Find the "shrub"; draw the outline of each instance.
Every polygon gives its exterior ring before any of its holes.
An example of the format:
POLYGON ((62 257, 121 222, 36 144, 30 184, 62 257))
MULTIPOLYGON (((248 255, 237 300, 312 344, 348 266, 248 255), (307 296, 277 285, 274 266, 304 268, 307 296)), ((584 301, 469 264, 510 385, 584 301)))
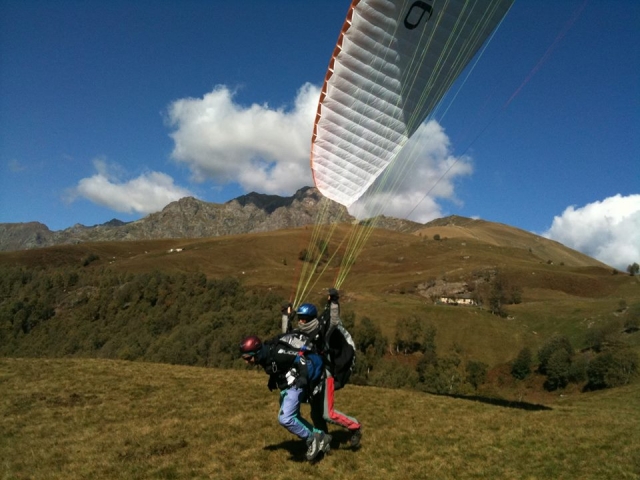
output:
POLYGON ((513 377, 521 380, 525 378, 529 375, 531 371, 532 359, 532 355, 531 351, 528 347, 524 347, 519 353, 512 365, 511 374, 513 377))
POLYGON ((547 390, 552 391, 559 388, 563 388, 569 383, 571 360, 569 352, 563 348, 559 348, 554 351, 549 358, 546 366, 547 378, 544 385, 547 390))
POLYGON ((485 363, 478 361, 474 361, 472 360, 467 363, 466 368, 466 374, 467 372, 466 381, 472 385, 475 390, 482 384, 486 381, 488 367, 485 363))
POLYGON ((581 383, 586 381, 588 377, 587 378, 588 357, 585 355, 580 355, 573 359, 569 370, 569 382, 576 383, 581 383))
POLYGON ((568 338, 564 336, 554 336, 545 343, 538 351, 538 355, 539 365, 538 369, 540 373, 545 374, 547 373, 547 367, 550 359, 554 352, 561 349, 566 351, 570 358, 573 354, 574 350, 568 338))
POLYGON ((459 393, 463 379, 460 373, 459 368, 461 362, 459 357, 455 355, 451 355, 446 357, 437 357, 434 352, 425 355, 418 363, 416 369, 423 389, 426 391, 439 394, 454 394, 459 393))
POLYGON ((408 365, 403 364, 393 359, 381 359, 376 365, 369 375, 369 384, 387 388, 414 388, 418 382, 418 374, 408 365))
POLYGON ((305 262, 311 262, 312 260, 311 256, 308 251, 307 249, 304 249, 299 252, 298 257, 299 260, 305 262))
POLYGON ((407 318, 403 318, 397 321, 396 326, 396 330, 395 343, 397 351, 407 354, 419 352, 426 353, 424 352, 435 351, 435 343, 436 329, 432 325, 426 324, 423 320, 416 316, 412 316, 407 318))
POLYGON ((606 347, 616 343, 616 336, 618 336, 620 331, 620 323, 618 320, 614 320, 588 331, 585 337, 586 346, 596 352, 599 352, 605 349, 606 347))
POLYGON ((604 352, 593 359, 589 364, 587 368, 588 383, 586 388, 591 390, 616 387, 628 384, 633 377, 638 372, 639 364, 638 354, 633 350, 626 350, 610 351, 604 352))
POLYGON ((358 350, 361 352, 366 352, 370 349, 372 349, 372 353, 377 357, 382 357, 386 350, 388 344, 387 339, 383 336, 379 326, 375 325, 368 317, 363 317, 356 327, 352 330, 354 341, 358 350))
POLYGON ((82 260, 82 265, 85 267, 92 263, 93 262, 99 260, 100 257, 96 254, 95 253, 91 253, 82 260))

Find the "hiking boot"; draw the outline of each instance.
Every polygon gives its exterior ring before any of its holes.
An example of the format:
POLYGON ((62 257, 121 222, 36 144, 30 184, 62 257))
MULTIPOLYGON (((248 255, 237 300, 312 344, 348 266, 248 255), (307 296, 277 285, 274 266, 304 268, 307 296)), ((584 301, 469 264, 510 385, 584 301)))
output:
POLYGON ((362 434, 361 428, 356 429, 358 430, 354 430, 350 438, 350 444, 353 449, 359 448, 361 440, 362 434))
POLYGON ((306 455, 306 459, 310 461, 314 460, 321 451, 320 444, 322 437, 319 433, 312 433, 314 434, 306 439, 308 448, 306 455))

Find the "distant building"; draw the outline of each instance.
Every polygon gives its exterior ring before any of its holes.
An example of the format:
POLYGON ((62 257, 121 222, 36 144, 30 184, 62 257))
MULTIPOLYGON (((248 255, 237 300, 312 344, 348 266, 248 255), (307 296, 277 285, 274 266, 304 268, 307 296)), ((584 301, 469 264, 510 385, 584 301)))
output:
POLYGON ((451 305, 474 306, 478 306, 476 301, 471 293, 463 293, 454 295, 442 296, 438 299, 437 303, 442 304, 451 305))

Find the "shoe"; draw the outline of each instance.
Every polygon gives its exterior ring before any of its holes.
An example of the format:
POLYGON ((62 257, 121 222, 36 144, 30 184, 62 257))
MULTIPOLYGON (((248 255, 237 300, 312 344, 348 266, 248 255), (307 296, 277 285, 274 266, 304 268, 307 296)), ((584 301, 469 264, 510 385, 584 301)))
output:
POLYGON ((321 451, 320 442, 322 438, 320 434, 315 433, 307 439, 307 445, 308 447, 306 455, 306 460, 310 461, 314 460, 321 451))
POLYGON ((322 435, 321 433, 321 438, 319 443, 319 447, 322 452, 326 454, 330 451, 330 443, 332 439, 332 436, 328 434, 324 433, 322 435))
POLYGON ((360 428, 356 429, 358 430, 354 430, 350 438, 350 444, 352 448, 359 448, 361 440, 362 434, 362 432, 360 428))

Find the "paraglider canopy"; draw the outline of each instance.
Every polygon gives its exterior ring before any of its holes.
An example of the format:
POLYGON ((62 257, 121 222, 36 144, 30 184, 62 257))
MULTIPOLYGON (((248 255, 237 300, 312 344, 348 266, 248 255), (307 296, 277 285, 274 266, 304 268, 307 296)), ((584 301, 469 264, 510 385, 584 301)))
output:
POLYGON ((512 4, 514 0, 493 0, 473 2, 462 0, 437 1, 369 0, 353 0, 330 61, 317 110, 312 139, 311 166, 316 186, 325 197, 347 206, 353 204, 384 171, 395 158, 407 141, 438 103, 460 73, 500 22, 512 4))

